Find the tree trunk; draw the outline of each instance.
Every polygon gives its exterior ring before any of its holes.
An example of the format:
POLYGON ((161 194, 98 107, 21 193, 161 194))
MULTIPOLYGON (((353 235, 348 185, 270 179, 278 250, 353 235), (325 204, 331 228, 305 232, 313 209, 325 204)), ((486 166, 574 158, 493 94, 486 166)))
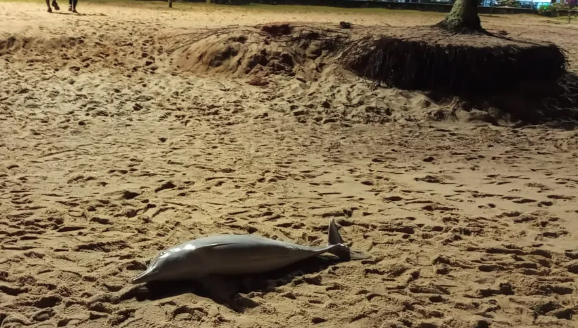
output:
POLYGON ((477 0, 456 0, 449 14, 444 21, 440 22, 438 26, 451 31, 460 33, 477 32, 483 31, 477 11, 477 0))

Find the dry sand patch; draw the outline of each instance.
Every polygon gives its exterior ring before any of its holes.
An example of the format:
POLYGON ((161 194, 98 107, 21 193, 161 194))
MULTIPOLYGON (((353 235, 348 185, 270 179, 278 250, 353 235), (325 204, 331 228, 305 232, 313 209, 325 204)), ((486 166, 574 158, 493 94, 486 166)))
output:
MULTIPOLYGON (((576 215, 578 140, 576 131, 543 127, 510 128, 452 119, 452 112, 467 118, 487 112, 431 99, 425 93, 373 87, 353 75, 331 67, 311 75, 271 74, 263 77, 267 84, 254 83, 254 76, 228 77, 202 75, 178 68, 179 60, 168 53, 174 44, 169 37, 186 28, 227 27, 233 22, 246 28, 272 22, 319 22, 336 25, 343 19, 359 25, 406 26, 434 23, 438 16, 276 12, 252 14, 250 10, 219 9, 169 10, 79 4, 83 16, 45 14, 42 4, 0 3, 0 29, 4 41, 0 61, 0 321, 3 327, 181 327, 200 326, 251 327, 265 326, 436 327, 576 327, 578 260, 576 215), (140 293, 127 283, 157 251, 181 241, 215 232, 256 233, 306 244, 324 244, 327 221, 336 216, 344 238, 356 248, 373 254, 372 260, 333 264, 320 270, 294 269, 290 274, 272 277, 261 290, 243 291, 247 308, 239 313, 192 292, 189 285, 175 295, 140 293)), ((538 17, 484 17, 486 27, 557 43, 568 52, 572 70, 576 70, 576 42, 573 28, 550 24, 538 17), (530 23, 537 27, 530 34, 525 27, 530 23)))

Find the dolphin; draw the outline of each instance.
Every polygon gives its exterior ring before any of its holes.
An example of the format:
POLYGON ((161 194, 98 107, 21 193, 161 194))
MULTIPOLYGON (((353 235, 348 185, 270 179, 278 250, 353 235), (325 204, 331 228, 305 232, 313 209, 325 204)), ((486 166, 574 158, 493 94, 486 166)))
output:
POLYGON ((262 273, 279 269, 314 256, 324 253, 330 253, 336 256, 341 260, 351 260, 350 248, 345 244, 337 229, 334 219, 331 219, 328 231, 328 242, 326 246, 320 247, 304 246, 254 235, 214 235, 188 241, 162 251, 150 261, 145 271, 139 274, 131 280, 133 284, 169 281, 201 280, 206 277, 217 276, 240 275, 262 273))

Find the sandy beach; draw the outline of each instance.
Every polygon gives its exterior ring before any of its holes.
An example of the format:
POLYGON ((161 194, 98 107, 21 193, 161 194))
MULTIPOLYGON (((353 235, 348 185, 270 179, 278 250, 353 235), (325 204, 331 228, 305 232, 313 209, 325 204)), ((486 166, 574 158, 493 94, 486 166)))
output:
MULTIPOLYGON (((440 22, 444 14, 406 11, 262 6, 238 7, 175 3, 172 11, 162 2, 86 4, 78 3, 79 15, 69 14, 64 2, 59 13, 48 14, 43 2, 0 2, 0 328, 34 327, 405 327, 420 328, 549 327, 578 327, 578 134, 570 121, 565 125, 536 124, 521 127, 507 118, 489 120, 487 112, 429 98, 426 93, 374 87, 368 82, 319 60, 293 74, 244 74, 223 66, 222 71, 203 72, 197 64, 212 48, 182 48, 186 36, 217 28, 249 29, 260 23, 285 22, 337 27, 344 20, 356 27, 409 28, 440 22), (327 224, 333 216, 350 247, 370 254, 372 259, 334 263, 314 270, 303 267, 259 281, 264 288, 239 292, 247 306, 237 311, 182 286, 181 292, 150 293, 130 282, 159 251, 183 241, 215 233, 251 233, 306 245, 325 245, 327 224)), ((485 28, 535 40, 554 42, 566 51, 572 72, 578 72, 578 23, 562 24, 562 20, 530 15, 481 17, 485 28)))

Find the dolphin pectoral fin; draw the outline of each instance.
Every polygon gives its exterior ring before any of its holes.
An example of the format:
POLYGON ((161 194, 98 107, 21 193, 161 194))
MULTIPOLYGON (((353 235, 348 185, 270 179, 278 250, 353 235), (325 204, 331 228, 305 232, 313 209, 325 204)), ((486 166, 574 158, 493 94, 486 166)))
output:
POLYGON ((195 279, 199 283, 200 283, 205 291, 210 295, 207 296, 216 302, 227 306, 231 309, 237 312, 243 312, 244 309, 253 308, 260 304, 250 299, 238 294, 241 284, 239 277, 213 275, 195 279))
POLYGON ((196 278, 195 280, 202 285, 203 289, 209 294, 208 297, 219 303, 233 304, 235 294, 237 293, 238 285, 235 281, 226 278, 218 275, 211 275, 209 276, 205 276, 201 278, 196 278))
POLYGON ((328 234, 328 246, 339 244, 344 244, 344 241, 339 233, 337 226, 335 222, 334 218, 332 218, 329 225, 328 234))

